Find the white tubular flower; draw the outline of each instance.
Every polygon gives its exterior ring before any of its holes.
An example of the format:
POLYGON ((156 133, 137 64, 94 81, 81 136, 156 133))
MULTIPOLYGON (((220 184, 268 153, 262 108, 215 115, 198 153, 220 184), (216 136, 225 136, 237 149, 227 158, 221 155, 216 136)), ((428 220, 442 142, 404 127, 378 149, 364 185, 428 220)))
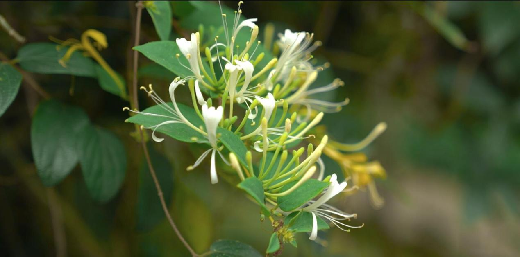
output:
MULTIPOLYGON (((248 61, 240 61, 236 60, 236 66, 229 62, 225 65, 225 69, 230 72, 230 76, 228 82, 228 89, 229 95, 231 100, 236 100, 238 104, 245 103, 250 111, 248 118, 250 119, 255 119, 257 112, 252 111, 249 106, 253 102, 253 98, 257 96, 253 91, 249 91, 257 87, 249 88, 249 87, 254 69, 254 67, 252 63, 248 61), (244 73, 244 82, 242 86, 239 91, 236 90, 237 84, 240 79, 244 73), (240 73, 241 70, 243 73, 240 73)), ((254 110, 257 110, 256 106, 254 110)))
POLYGON ((236 26, 233 31, 233 36, 232 34, 233 39, 236 39, 236 37, 239 31, 244 27, 249 27, 252 29, 254 29, 256 25, 255 22, 257 22, 257 18, 251 18, 243 21, 242 21, 237 27, 235 23, 235 27, 236 26))
POLYGON ((348 227, 349 228, 358 228, 363 226, 354 227, 340 222, 344 220, 348 220, 357 216, 356 214, 348 214, 341 211, 325 203, 330 200, 330 199, 344 190, 347 185, 347 182, 338 183, 336 174, 333 174, 330 179, 330 184, 323 195, 314 201, 310 201, 301 210, 309 212, 313 215, 313 226, 311 234, 309 238, 311 240, 316 240, 318 231, 317 215, 328 220, 340 229, 345 231, 349 231, 348 227))
POLYGON ((218 183, 218 178, 216 168, 216 163, 215 156, 217 151, 226 164, 230 165, 229 164, 222 155, 218 149, 217 144, 217 132, 218 124, 223 116, 223 109, 221 105, 217 108, 213 107, 208 107, 206 103, 202 106, 202 114, 206 128, 207 138, 212 148, 209 149, 202 154, 197 160, 194 165, 188 167, 187 170, 191 170, 197 167, 207 156, 211 151, 211 167, 210 171, 211 179, 211 183, 214 184, 218 183))
POLYGON ((179 85, 184 85, 186 81, 177 77, 171 83, 169 89, 170 97, 172 101, 173 108, 166 103, 157 95, 153 89, 150 83, 149 88, 141 87, 141 89, 147 92, 154 102, 165 110, 170 114, 168 115, 156 114, 152 113, 142 112, 135 110, 131 110, 126 107, 122 110, 128 110, 132 112, 144 115, 151 116, 166 118, 169 119, 165 121, 153 126, 147 127, 147 129, 152 129, 152 139, 157 142, 162 142, 165 138, 160 138, 155 135, 156 130, 160 127, 164 125, 178 123, 183 123, 187 125, 196 131, 200 132, 201 134, 205 134, 203 131, 196 127, 187 120, 180 111, 177 106, 174 93, 176 89, 179 85))
POLYGON ((308 68, 313 66, 308 63, 308 61, 311 57, 310 53, 316 49, 322 43, 319 41, 315 42, 311 47, 310 45, 312 41, 313 35, 306 32, 293 32, 287 28, 284 34, 279 34, 279 39, 278 44, 282 50, 282 53, 274 69, 266 81, 265 86, 268 90, 272 90, 273 86, 280 80, 285 81, 289 78, 290 70, 295 66, 300 71, 309 72, 313 70, 308 68), (275 78, 271 78, 275 75, 275 78))
POLYGON ((276 105, 275 99, 273 95, 270 93, 269 92, 266 98, 262 98, 257 96, 256 97, 262 105, 265 111, 265 114, 264 116, 268 122, 276 105))
POLYGON ((189 62, 191 70, 197 79, 202 80, 200 73, 199 60, 199 39, 198 32, 191 34, 191 41, 187 41, 186 39, 182 38, 176 38, 176 42, 180 50, 189 62))
POLYGON ((222 106, 217 107, 219 108, 211 107, 208 108, 207 104, 202 105, 202 115, 204 119, 204 122, 206 126, 208 140, 213 148, 217 148, 217 144, 216 133, 218 125, 223 116, 223 110, 222 106))
POLYGON ((309 73, 306 80, 299 89, 285 100, 290 104, 298 104, 307 107, 307 116, 306 121, 309 118, 313 109, 320 112, 329 113, 338 112, 341 108, 349 103, 349 99, 347 98, 341 102, 332 102, 310 98, 309 96, 319 93, 327 92, 335 89, 345 84, 341 80, 337 79, 328 85, 319 88, 309 89, 310 85, 316 80, 317 75, 317 71, 309 73))
POLYGON ((206 104, 206 101, 204 99, 199 86, 198 80, 195 80, 195 93, 197 100, 198 104, 202 106, 206 104))

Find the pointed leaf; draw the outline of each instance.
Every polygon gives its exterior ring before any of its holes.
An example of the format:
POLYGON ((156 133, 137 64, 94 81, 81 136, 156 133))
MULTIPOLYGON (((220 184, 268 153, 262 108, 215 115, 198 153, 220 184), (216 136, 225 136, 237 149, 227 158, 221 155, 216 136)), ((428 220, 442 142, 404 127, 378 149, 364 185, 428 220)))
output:
POLYGON ((127 99, 126 84, 124 79, 121 75, 116 72, 116 76, 118 77, 119 81, 120 82, 116 82, 112 76, 100 65, 95 65, 95 67, 97 74, 99 83, 102 89, 106 91, 115 95, 119 96, 124 99, 127 99))
POLYGON ((18 92, 22 79, 22 75, 14 68, 8 64, 0 64, 0 116, 2 116, 6 110, 11 104, 14 100, 18 92))
POLYGON ((210 250, 212 252, 210 256, 213 257, 262 257, 262 255, 252 247, 246 244, 233 240, 217 240, 211 245, 210 250))
POLYGON ((110 132, 104 129, 92 126, 86 126, 81 131, 78 145, 79 159, 81 166, 84 179, 91 196, 96 200, 100 202, 106 202, 116 195, 124 180, 127 165, 126 152, 122 142, 114 135, 110 132))
POLYGON ((236 135, 232 132, 228 130, 219 127, 217 131, 220 135, 219 140, 225 145, 228 150, 232 152, 236 155, 238 160, 244 165, 247 165, 247 162, 245 158, 247 150, 247 149, 240 137, 236 135))
POLYGON ((270 216, 270 213, 265 204, 265 198, 263 186, 262 181, 255 177, 250 177, 238 184, 238 187, 242 189, 247 193, 261 206, 262 210, 262 211, 266 216, 270 216))
MULTIPOLYGON (((329 183, 321 181, 314 179, 309 179, 292 192, 285 196, 278 197, 278 203, 280 208, 284 211, 290 211, 294 210, 299 207, 311 200, 320 194, 324 189, 328 187, 329 183)), ((293 185, 289 184, 290 185, 286 185, 282 191, 289 189, 293 185)))
POLYGON ((93 60, 85 56, 81 53, 77 51, 72 54, 70 58, 66 63, 65 68, 58 62, 65 54, 70 47, 65 47, 52 43, 31 43, 23 46, 18 52, 17 61, 18 59, 20 65, 23 69, 31 72, 47 74, 68 74, 87 77, 97 77, 97 73, 94 66, 95 64, 93 60))
POLYGON ((76 165, 78 161, 78 155, 76 148, 79 134, 85 127, 89 125, 89 119, 83 110, 77 107, 68 106, 53 100, 49 100, 40 104, 37 109, 33 118, 31 129, 31 142, 33 155, 38 174, 44 185, 48 186, 52 186, 58 183, 66 177, 76 165))
POLYGON ((273 253, 279 250, 280 248, 280 242, 278 236, 278 235, 276 232, 272 234, 270 238, 269 244, 267 248, 266 253, 269 254, 273 253))
MULTIPOLYGON (((193 138, 197 138, 199 142, 204 138, 203 135, 187 125, 183 123, 174 123, 172 124, 166 124, 159 127, 156 131, 160 132, 180 141, 187 142, 195 142, 193 138)), ((162 117, 152 116, 141 114, 136 114, 125 121, 141 125, 147 128, 154 126, 166 121, 170 121, 173 119, 162 117)), ((198 127, 203 126, 203 122, 197 114, 194 109, 179 103, 177 103, 178 108, 185 118, 191 122, 194 126, 198 127)), ((144 110, 143 113, 150 113, 171 116, 171 115, 162 105, 155 105, 144 110)), ((166 103, 170 108, 174 108, 172 102, 166 103)))
POLYGON ((166 1, 150 1, 150 3, 145 4, 147 10, 151 17, 157 32, 161 40, 168 40, 170 35, 171 27, 171 22, 172 16, 171 14, 170 3, 166 1))

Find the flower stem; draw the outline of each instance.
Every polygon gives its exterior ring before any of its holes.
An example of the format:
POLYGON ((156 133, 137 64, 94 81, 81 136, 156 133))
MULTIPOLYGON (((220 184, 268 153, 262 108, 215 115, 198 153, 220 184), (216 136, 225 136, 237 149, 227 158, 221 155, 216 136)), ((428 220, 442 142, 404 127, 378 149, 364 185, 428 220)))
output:
MULTIPOLYGON (((162 190, 156 175, 155 171, 151 162, 148 150, 145 142, 141 139, 141 143, 147 164, 157 190, 158 196, 161 202, 162 207, 165 214, 171 226, 176 234, 192 256, 199 256, 191 247, 184 238, 177 227, 170 214, 165 200, 163 194, 162 190)), ((138 108, 137 93, 137 79, 138 57, 139 56, 137 51, 134 51, 133 82, 132 80, 133 92, 133 103, 135 108, 138 108)), ((142 1, 138 1, 136 4, 137 11, 135 31, 135 37, 134 46, 139 46, 140 27, 143 5, 142 1)), ((140 135, 143 139, 143 130, 139 128, 140 135)))

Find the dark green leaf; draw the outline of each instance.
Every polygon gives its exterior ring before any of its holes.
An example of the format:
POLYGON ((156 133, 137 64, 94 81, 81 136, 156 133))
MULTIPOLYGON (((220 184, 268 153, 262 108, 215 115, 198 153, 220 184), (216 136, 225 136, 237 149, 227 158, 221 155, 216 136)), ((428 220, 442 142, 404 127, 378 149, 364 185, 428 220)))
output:
POLYGON ((262 257, 262 255, 252 247, 246 244, 233 240, 217 240, 211 245, 210 249, 211 253, 210 257, 262 257))
POLYGON ((31 72, 47 74, 69 74, 87 77, 97 77, 94 61, 79 52, 74 52, 66 63, 64 68, 58 61, 64 56, 68 49, 68 47, 64 47, 53 43, 31 43, 24 46, 19 50, 17 58, 16 58, 23 69, 31 72))
POLYGON ((240 137, 236 135, 232 132, 228 130, 219 127, 217 131, 220 135, 220 136, 219 140, 225 145, 228 150, 232 152, 236 155, 238 160, 244 165, 247 165, 247 161, 246 161, 245 157, 247 150, 247 149, 240 137))
POLYGON ((79 159, 81 166, 84 179, 91 195, 94 199, 100 202, 106 202, 116 195, 124 180, 127 165, 126 152, 122 142, 114 135, 110 132, 101 128, 90 126, 85 126, 81 132, 78 145, 79 159))
POLYGON ((161 79, 169 82, 173 81, 176 76, 173 73, 162 66, 155 63, 150 63, 139 68, 138 73, 139 77, 146 77, 158 79, 161 79))
POLYGON ((269 244, 266 250, 266 253, 269 254, 273 253, 279 250, 280 248, 280 242, 278 236, 278 235, 276 232, 272 234, 270 238, 269 244))
MULTIPOLYGON (((327 187, 328 187, 329 183, 321 181, 314 179, 309 179, 292 192, 285 196, 278 197, 278 203, 280 208, 284 211, 292 211, 306 203, 310 200, 317 196, 327 187)), ((284 190, 289 189, 292 185, 290 184, 286 186, 285 185, 284 190)))
MULTIPOLYGON (((185 142, 194 142, 193 138, 204 139, 203 135, 193 129, 184 123, 175 123, 173 124, 167 124, 159 127, 156 131, 163 133, 175 139, 185 142)), ((127 119, 127 122, 143 125, 146 128, 171 120, 170 118, 151 116, 142 114, 138 114, 127 119)), ((189 120, 194 126, 199 127, 203 125, 203 122, 197 114, 194 109, 179 103, 176 104, 185 118, 189 120)), ((143 111, 143 113, 150 113, 171 116, 171 114, 160 105, 155 105, 143 111)), ((173 106, 171 102, 167 105, 173 108, 173 106)))
POLYGON ((172 13, 177 17, 182 18, 190 14, 195 10, 195 8, 192 4, 192 2, 186 1, 171 1, 172 13))
MULTIPOLYGON (((296 232, 311 232, 312 230, 313 224, 313 220, 312 213, 306 212, 294 212, 292 213, 286 217, 284 223, 289 226, 292 231, 296 232)), ((327 229, 330 227, 329 226, 323 219, 316 215, 318 227, 319 230, 327 229)))
POLYGON ((263 186, 262 181, 255 177, 251 177, 246 179, 239 184, 238 183, 238 187, 242 189, 250 195, 261 207, 264 214, 265 215, 270 216, 270 212, 269 211, 265 205, 265 198, 263 186))
MULTIPOLYGON (((166 218, 159 198, 157 190, 151 175, 146 161, 143 159, 139 173, 139 179, 140 183, 138 191, 137 212, 137 222, 136 226, 138 231, 148 231, 166 218)), ((151 161, 163 193, 164 199, 167 204, 171 203, 173 190, 173 182, 174 178, 173 174, 173 170, 168 160, 155 150, 150 144, 148 147, 151 161)))
POLYGON ((518 24, 520 21, 520 16, 518 15, 520 8, 515 2, 484 2, 479 3, 480 11, 479 19, 481 34, 483 45, 486 51, 493 55, 497 54, 505 48, 509 44, 513 42, 518 36, 520 32, 517 28, 518 24))
POLYGON ((127 98, 126 86, 124 78, 121 75, 116 72, 116 74, 119 79, 119 85, 109 73, 99 65, 95 65, 96 72, 98 77, 98 80, 102 89, 115 95, 119 96, 124 99, 128 99, 127 98))
POLYGON ((14 100, 18 92, 22 79, 22 75, 14 68, 8 64, 0 64, 0 115, 1 117, 14 100))
POLYGON ((166 1, 153 1, 151 6, 147 6, 146 8, 152 19, 157 32, 161 40, 168 40, 170 35, 171 27, 171 22, 172 16, 171 14, 170 3, 166 1))
POLYGON ((58 183, 67 176, 76 165, 79 157, 76 148, 79 134, 89 123, 89 119, 82 109, 75 107, 65 105, 53 100, 41 103, 38 107, 33 118, 31 129, 31 140, 33 156, 38 172, 43 184, 47 186, 52 186, 58 183))

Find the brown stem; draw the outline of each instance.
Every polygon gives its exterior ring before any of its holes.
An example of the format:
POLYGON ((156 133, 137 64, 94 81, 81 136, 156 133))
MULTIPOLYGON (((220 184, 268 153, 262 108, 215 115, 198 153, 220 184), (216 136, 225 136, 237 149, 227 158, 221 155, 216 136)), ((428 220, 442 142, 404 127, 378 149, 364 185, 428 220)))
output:
MULTIPOLYGON (((181 241, 191 254, 193 256, 197 256, 199 255, 195 252, 184 238, 177 227, 170 214, 168 210, 167 204, 164 198, 163 193, 152 164, 146 144, 143 139, 143 131, 140 127, 139 130, 141 137, 141 143, 145 156, 146 161, 151 175, 157 190, 158 196, 161 202, 162 207, 165 214, 170 224, 174 231, 181 241)), ((137 92, 137 78, 138 58, 139 56, 137 51, 134 51, 133 72, 132 90, 133 92, 132 99, 134 107, 138 109, 137 92)), ((140 27, 143 5, 142 1, 138 1, 136 5, 137 9, 135 32, 134 36, 135 36, 134 46, 139 46, 140 27)))
POLYGON ((63 220, 61 207, 58 201, 57 201, 55 193, 53 188, 46 188, 47 197, 49 210, 50 210, 51 220, 55 243, 56 251, 56 257, 63 257, 67 256, 66 240, 65 231, 63 225, 63 220))
POLYGON ((34 79, 29 73, 21 69, 14 65, 11 61, 4 53, 0 52, 0 60, 7 62, 19 72, 21 73, 23 77, 25 82, 31 86, 37 93, 45 99, 49 99, 50 97, 49 93, 46 92, 34 79))

